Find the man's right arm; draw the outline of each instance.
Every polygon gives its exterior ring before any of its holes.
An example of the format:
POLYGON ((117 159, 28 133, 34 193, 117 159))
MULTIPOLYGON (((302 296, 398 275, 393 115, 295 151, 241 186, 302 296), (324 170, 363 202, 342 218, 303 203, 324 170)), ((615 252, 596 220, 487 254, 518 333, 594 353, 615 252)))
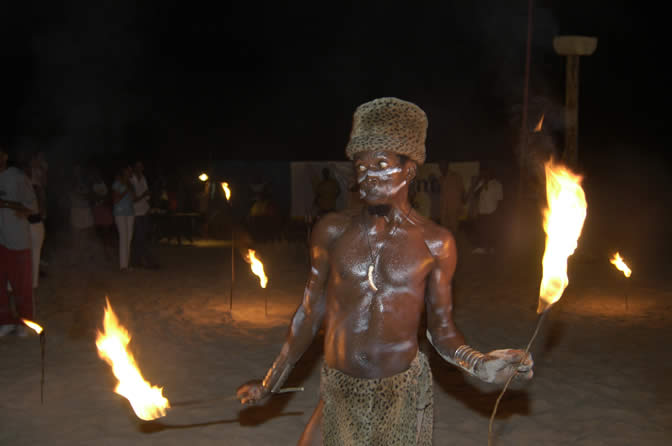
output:
POLYGON ((294 366, 312 343, 323 321, 326 309, 326 286, 329 270, 329 247, 336 236, 341 232, 340 217, 335 214, 330 214, 318 221, 311 235, 311 247, 310 251, 311 263, 310 274, 305 288, 302 302, 292 318, 286 340, 278 356, 262 381, 253 381, 245 384, 238 389, 237 394, 242 404, 255 403, 280 390, 294 366))

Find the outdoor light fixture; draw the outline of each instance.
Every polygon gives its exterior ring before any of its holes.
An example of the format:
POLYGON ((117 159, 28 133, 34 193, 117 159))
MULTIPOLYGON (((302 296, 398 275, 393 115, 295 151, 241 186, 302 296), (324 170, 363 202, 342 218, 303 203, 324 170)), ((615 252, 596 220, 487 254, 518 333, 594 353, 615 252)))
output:
POLYGON ((198 178, 200 181, 205 182, 209 179, 208 175, 206 173, 202 173, 198 178))

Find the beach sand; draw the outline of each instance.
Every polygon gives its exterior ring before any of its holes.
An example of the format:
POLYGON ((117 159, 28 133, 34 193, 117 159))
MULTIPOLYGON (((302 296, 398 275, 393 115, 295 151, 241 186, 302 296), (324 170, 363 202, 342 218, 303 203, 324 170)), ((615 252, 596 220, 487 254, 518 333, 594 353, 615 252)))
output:
MULTIPOLYGON (((305 387, 304 392, 273 397, 265 406, 243 409, 237 401, 228 399, 245 380, 263 377, 282 345, 289 320, 301 299, 308 268, 305 246, 283 242, 257 247, 270 281, 265 291, 238 254, 231 312, 230 305, 230 248, 226 241, 198 240, 192 245, 161 244, 157 249, 163 268, 119 273, 112 263, 94 259, 75 267, 57 262, 54 256, 39 289, 40 307, 37 319, 46 329, 46 374, 44 404, 40 404, 40 344, 37 336, 0 338, 0 445, 295 445, 318 400, 321 348, 319 336, 298 364, 286 385, 305 387), (95 344, 97 329, 101 329, 106 295, 121 322, 132 334, 130 347, 146 380, 163 388, 172 405, 165 417, 148 423, 137 419, 126 400, 113 392, 116 382, 109 366, 99 358, 95 344), (268 299, 268 317, 264 311, 264 298, 268 299)), ((531 383, 512 385, 502 400, 494 426, 497 445, 665 445, 672 439, 671 358, 666 354, 672 332, 672 287, 669 280, 638 277, 637 272, 627 281, 603 258, 570 261, 570 285, 560 302, 552 308, 532 348, 536 373, 531 383)), ((476 256, 462 253, 455 280, 455 320, 470 344, 483 351, 499 348, 524 348, 534 330, 540 268, 517 265, 503 256, 476 256)), ((440 360, 423 339, 420 348, 429 353, 435 381, 435 418, 434 445, 487 445, 489 418, 500 389, 478 382, 440 360)))

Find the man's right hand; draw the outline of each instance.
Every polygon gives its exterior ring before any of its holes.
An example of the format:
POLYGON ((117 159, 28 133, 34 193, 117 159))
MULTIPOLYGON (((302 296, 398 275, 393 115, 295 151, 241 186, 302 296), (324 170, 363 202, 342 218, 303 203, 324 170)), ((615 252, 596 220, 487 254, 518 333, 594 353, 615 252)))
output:
POLYGON ((249 404, 250 405, 254 405, 259 403, 265 399, 271 394, 270 390, 264 387, 261 380, 252 380, 240 386, 237 390, 236 395, 237 397, 243 405, 249 404))

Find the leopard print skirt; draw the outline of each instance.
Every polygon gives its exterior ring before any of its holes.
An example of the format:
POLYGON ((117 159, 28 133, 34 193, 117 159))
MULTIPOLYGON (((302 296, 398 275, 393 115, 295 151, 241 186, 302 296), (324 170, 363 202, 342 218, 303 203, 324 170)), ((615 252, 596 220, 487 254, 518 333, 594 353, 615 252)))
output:
POLYGON ((409 369, 392 377, 377 379, 355 378, 324 365, 321 372, 321 397, 324 403, 322 423, 323 446, 409 446, 413 445, 432 446, 433 412, 432 375, 426 356, 422 352, 418 352, 409 369))

